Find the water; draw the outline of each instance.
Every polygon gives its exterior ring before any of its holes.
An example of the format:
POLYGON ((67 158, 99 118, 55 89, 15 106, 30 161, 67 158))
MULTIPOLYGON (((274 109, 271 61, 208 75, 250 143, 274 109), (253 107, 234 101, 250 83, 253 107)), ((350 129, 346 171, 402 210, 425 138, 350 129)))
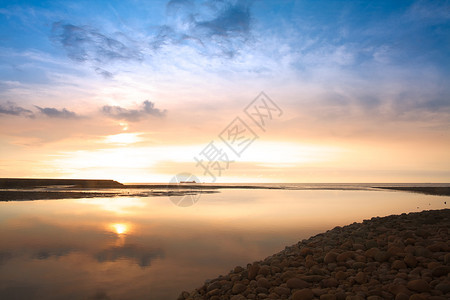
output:
POLYGON ((205 280, 228 272, 236 266, 262 259, 316 233, 372 217, 431 209, 448 208, 450 197, 434 196, 403 192, 373 190, 361 185, 343 187, 338 184, 338 189, 320 190, 271 190, 225 189, 213 194, 203 194, 195 205, 188 207, 178 207, 167 197, 128 197, 0 202, 0 299, 175 299, 182 290, 191 290, 202 285, 205 280))

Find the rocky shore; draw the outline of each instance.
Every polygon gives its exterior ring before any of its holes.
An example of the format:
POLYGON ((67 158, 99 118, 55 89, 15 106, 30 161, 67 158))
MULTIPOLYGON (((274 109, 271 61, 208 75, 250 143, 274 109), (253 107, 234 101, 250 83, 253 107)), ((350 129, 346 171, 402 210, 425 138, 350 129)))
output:
POLYGON ((338 227, 288 247, 282 251, 263 260, 244 266, 237 266, 228 274, 206 282, 199 288, 191 292, 182 292, 178 299, 242 300, 247 299, 290 299, 294 300, 311 299, 331 300, 336 299, 367 299, 374 300, 378 299, 415 300, 426 299, 439 300, 450 299, 450 242, 449 238, 450 222, 450 209, 446 209, 375 218, 343 227, 338 227))

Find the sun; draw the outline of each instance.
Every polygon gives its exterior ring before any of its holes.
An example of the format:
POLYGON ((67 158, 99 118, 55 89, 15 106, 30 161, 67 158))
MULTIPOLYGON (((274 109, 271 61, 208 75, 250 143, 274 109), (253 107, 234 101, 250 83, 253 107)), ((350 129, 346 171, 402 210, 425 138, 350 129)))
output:
POLYGON ((115 232, 119 235, 125 234, 128 230, 128 226, 124 224, 118 223, 117 224, 113 224, 112 226, 115 232))

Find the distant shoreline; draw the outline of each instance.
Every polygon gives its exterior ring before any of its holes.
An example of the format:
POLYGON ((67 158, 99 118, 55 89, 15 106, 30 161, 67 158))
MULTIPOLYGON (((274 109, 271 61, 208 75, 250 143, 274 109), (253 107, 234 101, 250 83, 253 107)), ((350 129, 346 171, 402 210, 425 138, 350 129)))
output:
POLYGON ((392 190, 401 191, 405 191, 419 193, 430 195, 449 196, 450 196, 450 187, 374 187, 376 188, 392 190))
POLYGON ((0 189, 23 188, 31 188, 49 186, 70 186, 76 188, 120 188, 126 186, 114 180, 103 180, 81 179, 45 179, 23 178, 0 178, 0 189))
MULTIPOLYGON (((168 184, 139 184, 128 185, 112 180, 70 179, 39 179, 17 178, 0 178, 0 201, 34 200, 109 197, 116 197, 129 196, 142 197, 163 196, 184 195, 187 193, 207 193, 218 192, 219 189, 258 189, 301 190, 357 190, 363 188, 351 187, 340 187, 335 184, 316 186, 312 185, 307 187, 292 187, 274 184, 254 185, 250 184, 234 185, 221 184, 211 185, 205 185, 196 183, 168 184), (145 191, 146 188, 151 191, 145 191)), ((389 190, 419 193, 430 195, 446 196, 450 196, 450 186, 407 186, 395 186, 379 184, 374 184, 364 188, 377 190, 389 190)))

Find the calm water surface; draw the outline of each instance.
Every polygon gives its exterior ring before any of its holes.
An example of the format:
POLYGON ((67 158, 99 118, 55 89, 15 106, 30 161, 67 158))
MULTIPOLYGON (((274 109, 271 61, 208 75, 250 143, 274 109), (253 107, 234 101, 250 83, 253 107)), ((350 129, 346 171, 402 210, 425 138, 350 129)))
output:
POLYGON ((249 262, 262 259, 316 233, 372 217, 448 207, 449 197, 423 195, 405 192, 358 190, 253 190, 235 189, 213 194, 203 194, 195 205, 188 207, 176 207, 168 197, 136 197, 0 202, 0 299, 176 299, 180 292, 201 286, 205 279, 213 278, 226 273, 237 265, 245 266, 249 262))

